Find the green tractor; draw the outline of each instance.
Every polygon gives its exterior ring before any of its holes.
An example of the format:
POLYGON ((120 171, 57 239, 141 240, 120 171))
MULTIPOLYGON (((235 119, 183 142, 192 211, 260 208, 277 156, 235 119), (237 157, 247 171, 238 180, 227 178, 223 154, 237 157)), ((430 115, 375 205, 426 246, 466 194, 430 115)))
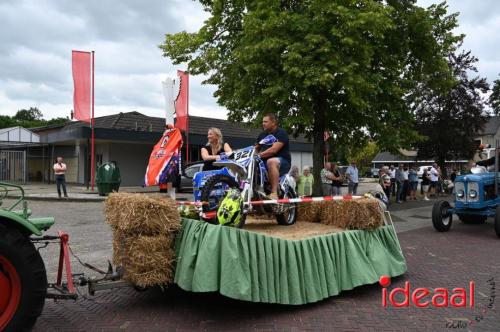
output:
POLYGON ((34 244, 37 240, 32 236, 40 236, 54 224, 54 218, 50 217, 44 218, 32 218, 31 213, 24 198, 24 190, 19 186, 0 182, 0 331, 21 331, 30 330, 43 310, 48 286, 45 265, 39 253, 34 244), (20 191, 20 197, 7 207, 2 206, 3 199, 12 191, 20 191))

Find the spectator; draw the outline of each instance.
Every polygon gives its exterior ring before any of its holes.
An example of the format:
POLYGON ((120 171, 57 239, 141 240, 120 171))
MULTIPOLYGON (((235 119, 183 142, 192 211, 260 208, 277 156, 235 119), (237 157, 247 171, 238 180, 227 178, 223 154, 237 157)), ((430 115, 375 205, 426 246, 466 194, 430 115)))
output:
POLYGON ((292 188, 297 191, 298 190, 297 188, 300 176, 299 170, 298 166, 294 165, 292 165, 290 170, 289 173, 290 176, 289 181, 292 188))
POLYGON ((402 201, 406 202, 409 191, 409 171, 408 166, 405 166, 403 172, 403 179, 404 177, 402 196, 402 201))
POLYGON ((332 184, 332 196, 341 195, 341 187, 343 180, 343 178, 340 172, 337 167, 336 163, 331 163, 332 167, 331 171, 333 175, 332 184))
POLYGON ((454 168, 452 171, 452 172, 450 176, 450 180, 453 182, 455 182, 455 180, 457 176, 457 170, 454 168))
POLYGON ((433 195, 434 194, 437 198, 437 193, 439 177, 439 172, 438 168, 437 163, 434 163, 432 167, 430 168, 429 173, 430 183, 429 192, 429 196, 433 195))
POLYGON ((298 195, 301 196, 305 196, 309 197, 312 196, 313 189, 314 179, 313 175, 310 172, 310 167, 306 165, 303 169, 303 175, 298 176, 297 185, 298 195))
POLYGON ((357 195, 357 191, 359 180, 359 175, 358 177, 359 172, 356 166, 356 162, 355 161, 351 161, 351 165, 347 168, 346 173, 345 173, 348 180, 348 193, 351 195, 357 195))
POLYGON ((416 193, 418 185, 418 176, 417 171, 415 166, 412 166, 409 171, 408 177, 409 181, 410 200, 417 200, 416 195, 416 193))
POLYGON ((63 158, 61 157, 57 157, 57 162, 53 165, 53 169, 55 174, 56 185, 59 199, 61 198, 61 185, 63 189, 64 197, 66 198, 68 197, 67 192, 65 178, 65 173, 67 169, 67 167, 65 163, 63 163, 63 158))
POLYGON ((396 168, 395 174, 396 194, 396 203, 401 203, 403 190, 404 180, 404 165, 402 164, 401 163, 397 170, 396 168))
POLYGON ((428 170, 426 169, 424 169, 422 177, 422 181, 421 184, 422 190, 424 197, 423 199, 427 201, 429 200, 428 196, 427 195, 429 191, 430 182, 428 170))
POLYGON ((388 174, 390 176, 391 186, 391 190, 392 196, 395 196, 396 192, 396 182, 395 178, 396 174, 396 170, 394 166, 395 165, 390 165, 389 171, 388 174))
POLYGON ((331 164, 330 162, 326 162, 324 167, 321 171, 320 174, 322 185, 323 191, 323 195, 326 196, 331 196, 332 194, 332 185, 333 175, 331 171, 331 164))

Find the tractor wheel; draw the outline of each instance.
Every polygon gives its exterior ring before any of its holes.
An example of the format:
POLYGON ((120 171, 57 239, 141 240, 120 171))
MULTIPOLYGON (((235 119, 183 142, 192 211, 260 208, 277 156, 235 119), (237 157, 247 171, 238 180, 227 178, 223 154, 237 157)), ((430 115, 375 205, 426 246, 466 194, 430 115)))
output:
POLYGON ((471 215, 463 214, 459 214, 458 216, 461 222, 465 223, 466 224, 484 224, 487 218, 487 216, 477 215, 471 215))
POLYGON ((202 204, 202 210, 203 214, 210 216, 201 218, 208 223, 217 224, 217 219, 216 215, 219 204, 225 196, 227 190, 231 188, 239 188, 238 183, 230 176, 221 174, 217 174, 209 178, 205 183, 201 191, 201 201, 209 204, 202 204))
POLYGON ((28 237, 23 235, 16 229, 0 224, 0 331, 30 331, 43 309, 47 288, 47 279, 45 267, 41 256, 30 241, 28 237))
MULTIPOLYGON (((283 204, 283 208, 284 212, 276 215, 276 219, 278 224, 280 225, 289 226, 295 224, 298 214, 297 210, 298 208, 298 204, 296 203, 292 203, 290 204, 283 204)), ((296 198, 297 196, 292 188, 288 188, 288 194, 280 198, 296 198)))
POLYGON ((444 232, 449 230, 452 224, 452 213, 449 212, 450 206, 449 202, 442 200, 436 202, 433 207, 432 212, 432 219, 433 225, 436 230, 440 232, 444 232))
POLYGON ((500 239, 500 206, 497 206, 496 211, 494 223, 494 226, 496 234, 500 239))

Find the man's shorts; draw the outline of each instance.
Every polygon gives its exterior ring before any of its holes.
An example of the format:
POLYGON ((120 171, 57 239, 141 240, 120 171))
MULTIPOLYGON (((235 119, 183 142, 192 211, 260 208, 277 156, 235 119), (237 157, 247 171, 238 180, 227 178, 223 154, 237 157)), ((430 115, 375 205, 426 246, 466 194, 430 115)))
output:
POLYGON ((291 167, 291 166, 290 162, 286 159, 281 157, 275 157, 279 159, 280 163, 279 175, 282 176, 288 173, 291 167))
POLYGON ((431 181, 430 184, 430 188, 437 188, 438 181, 431 181))

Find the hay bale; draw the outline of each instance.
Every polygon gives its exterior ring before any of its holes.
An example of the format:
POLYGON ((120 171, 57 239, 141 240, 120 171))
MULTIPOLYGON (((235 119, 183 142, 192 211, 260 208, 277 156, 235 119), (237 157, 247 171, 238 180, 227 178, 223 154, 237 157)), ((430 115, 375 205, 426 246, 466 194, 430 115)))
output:
POLYGON ((321 223, 334 226, 345 229, 375 229, 383 225, 383 213, 381 210, 377 200, 373 199, 356 199, 358 200, 326 201, 320 203, 320 217, 321 223))
POLYGON ((159 235, 151 236, 142 235, 135 237, 130 237, 123 239, 126 241, 125 245, 121 246, 118 252, 120 256, 114 257, 114 259, 119 261, 124 268, 124 274, 123 278, 138 286, 143 287, 158 285, 164 285, 172 282, 174 277, 175 256, 174 243, 174 239, 169 235, 159 235))
POLYGON ((320 216, 321 208, 320 203, 322 202, 310 202, 312 203, 299 204, 297 210, 298 214, 297 217, 297 221, 302 222, 308 222, 315 223, 320 222, 320 216))
POLYGON ((158 195, 149 196, 142 194, 118 193, 113 193, 106 199, 105 206, 105 213, 107 222, 115 229, 121 232, 145 235, 166 234, 180 229, 180 216, 176 204, 171 198, 158 195))
POLYGON ((159 285, 165 285, 172 282, 174 277, 175 251, 174 247, 175 237, 181 226, 179 213, 175 203, 172 199, 159 196, 149 196, 141 194, 113 193, 105 201, 105 212, 107 223, 111 225, 113 232, 113 263, 124 268, 124 279, 140 287, 145 287, 159 285))

